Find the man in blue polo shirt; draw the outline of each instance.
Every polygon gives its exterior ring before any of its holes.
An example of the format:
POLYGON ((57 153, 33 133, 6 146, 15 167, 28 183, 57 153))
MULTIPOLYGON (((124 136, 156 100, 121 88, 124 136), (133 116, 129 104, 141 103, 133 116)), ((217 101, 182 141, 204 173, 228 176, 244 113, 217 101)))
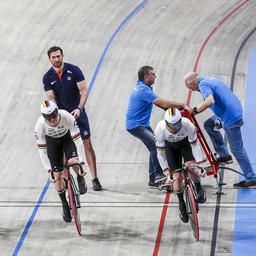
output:
POLYGON ((166 178, 165 177, 158 161, 154 133, 150 125, 150 120, 153 104, 165 110, 171 107, 175 107, 181 109, 185 106, 183 103, 172 101, 168 101, 161 98, 156 95, 153 91, 152 86, 155 81, 156 75, 153 68, 149 66, 144 66, 139 69, 138 74, 138 80, 133 89, 129 99, 128 108, 126 114, 126 123, 125 125, 128 132, 143 142, 147 148, 150 152, 149 167, 149 186, 157 186, 157 182, 158 182, 166 178))
POLYGON ((88 97, 86 82, 83 74, 79 67, 68 63, 63 63, 63 50, 57 46, 52 46, 47 52, 50 61, 52 66, 46 73, 43 77, 44 90, 48 99, 55 101, 60 109, 64 109, 71 113, 76 119, 84 145, 85 153, 88 165, 91 172, 93 189, 96 191, 102 190, 102 187, 97 177, 96 159, 93 147, 92 148, 90 129, 88 118, 84 108, 88 97))
POLYGON ((243 111, 242 106, 239 100, 232 92, 222 81, 209 77, 198 76, 195 72, 188 72, 184 78, 186 87, 194 91, 198 91, 202 94, 204 101, 190 111, 194 114, 200 113, 209 107, 215 115, 207 120, 204 124, 206 130, 210 137, 214 147, 220 157, 217 159, 219 163, 223 162, 228 163, 232 161, 232 159, 225 144, 221 134, 216 127, 219 128, 223 127, 227 135, 231 150, 235 157, 245 177, 243 181, 233 184, 234 187, 239 188, 256 187, 256 175, 254 172, 246 151, 243 146, 241 130, 243 123, 243 111))

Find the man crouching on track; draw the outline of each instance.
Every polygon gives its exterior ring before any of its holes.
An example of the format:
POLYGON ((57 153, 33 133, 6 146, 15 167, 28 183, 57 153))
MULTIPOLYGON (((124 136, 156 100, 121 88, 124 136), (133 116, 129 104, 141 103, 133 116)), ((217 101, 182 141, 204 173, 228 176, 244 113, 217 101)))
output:
POLYGON ((156 140, 156 144, 159 162, 163 170, 172 170, 173 174, 174 181, 173 186, 176 193, 179 201, 180 217, 183 222, 188 223, 188 216, 185 203, 183 196, 184 186, 184 182, 182 178, 182 174, 178 171, 182 168, 182 157, 186 166, 190 168, 189 176, 193 181, 196 187, 197 192, 198 196, 197 201, 200 203, 204 203, 206 199, 205 193, 202 188, 198 171, 198 168, 195 167, 196 162, 192 152, 192 147, 195 147, 194 152, 198 152, 200 149, 197 143, 197 138, 195 126, 193 124, 189 119, 182 117, 180 111, 175 108, 169 108, 165 113, 164 120, 161 120, 157 125, 155 132, 156 140))
MULTIPOLYGON (((42 116, 39 117, 35 129, 35 136, 37 141, 40 157, 43 165, 48 171, 55 170, 54 175, 55 179, 54 184, 62 203, 63 211, 63 218, 65 222, 71 222, 71 215, 65 193, 66 189, 65 180, 64 155, 65 153, 65 158, 68 164, 81 163, 85 161, 82 141, 80 137, 80 133, 74 117, 68 112, 64 110, 59 110, 56 104, 53 101, 47 100, 41 104, 41 112, 42 116)), ((83 176, 77 175, 77 180, 80 194, 86 193, 87 189, 84 178, 83 176)), ((79 170, 74 167, 74 171, 79 175, 79 170)))

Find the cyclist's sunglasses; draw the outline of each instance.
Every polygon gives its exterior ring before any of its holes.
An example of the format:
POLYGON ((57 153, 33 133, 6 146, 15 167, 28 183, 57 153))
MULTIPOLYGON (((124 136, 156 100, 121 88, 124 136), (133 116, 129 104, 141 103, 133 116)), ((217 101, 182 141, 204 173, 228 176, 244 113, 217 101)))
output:
POLYGON ((180 129, 182 125, 181 120, 177 121, 179 122, 174 123, 170 123, 166 121, 166 125, 171 129, 176 129, 176 130, 180 129))
POLYGON ((51 119, 56 119, 58 115, 58 110, 56 110, 52 113, 47 115, 46 114, 42 114, 44 118, 48 121, 53 120, 51 119))

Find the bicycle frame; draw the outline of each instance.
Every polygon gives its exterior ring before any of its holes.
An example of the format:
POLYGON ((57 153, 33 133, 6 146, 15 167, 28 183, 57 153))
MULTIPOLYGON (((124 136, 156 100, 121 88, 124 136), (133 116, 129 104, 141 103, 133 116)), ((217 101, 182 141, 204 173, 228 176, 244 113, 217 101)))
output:
MULTIPOLYGON (((72 164, 66 164, 65 167, 64 176, 63 178, 65 182, 68 191, 68 195, 69 201, 68 199, 69 204, 75 224, 79 236, 81 236, 81 223, 78 208, 81 208, 80 201, 80 197, 79 199, 80 194, 76 184, 70 170, 71 167, 78 166, 80 169, 79 175, 83 176, 85 173, 81 165, 82 164, 76 163, 72 164)), ((53 182, 56 180, 53 173, 57 170, 51 170, 50 172, 50 176, 53 182)))
MULTIPOLYGON (((197 241, 199 240, 199 228, 198 213, 199 209, 197 201, 197 194, 194 183, 193 182, 190 178, 188 174, 188 167, 183 166, 179 171, 181 172, 183 177, 184 183, 185 199, 187 212, 188 214, 194 236, 197 241)), ((164 187, 168 188, 169 185, 170 189, 171 190, 172 190, 174 179, 171 178, 171 171, 170 169, 167 173, 166 171, 167 180, 166 184, 159 184, 162 190, 163 186, 164 187)))
POLYGON ((200 240, 199 239, 199 228, 198 213, 199 209, 197 199, 197 194, 194 183, 193 182, 190 178, 188 172, 189 168, 185 166, 183 166, 181 170, 183 176, 185 187, 185 198, 187 211, 189 218, 194 237, 195 237, 196 241, 200 240))
POLYGON ((81 226, 80 216, 78 210, 78 208, 81 208, 80 201, 80 197, 79 199, 80 194, 76 184, 72 175, 70 171, 70 167, 78 166, 80 169, 80 175, 83 175, 83 170, 82 166, 78 163, 73 163, 75 164, 66 164, 65 167, 67 170, 67 185, 68 189, 69 205, 71 209, 72 215, 74 219, 75 225, 79 236, 81 236, 82 227, 81 226))

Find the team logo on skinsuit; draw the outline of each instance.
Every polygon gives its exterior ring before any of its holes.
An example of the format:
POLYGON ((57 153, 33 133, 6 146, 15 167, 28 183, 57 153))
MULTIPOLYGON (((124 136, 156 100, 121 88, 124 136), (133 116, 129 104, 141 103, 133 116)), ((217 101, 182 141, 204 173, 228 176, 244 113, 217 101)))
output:
POLYGON ((37 141, 39 138, 38 134, 39 133, 35 132, 35 137, 37 141))
POLYGON ((86 136, 88 135, 88 131, 84 131, 83 133, 85 137, 86 136))
POLYGON ((71 77, 67 77, 67 80, 71 80, 71 77))

